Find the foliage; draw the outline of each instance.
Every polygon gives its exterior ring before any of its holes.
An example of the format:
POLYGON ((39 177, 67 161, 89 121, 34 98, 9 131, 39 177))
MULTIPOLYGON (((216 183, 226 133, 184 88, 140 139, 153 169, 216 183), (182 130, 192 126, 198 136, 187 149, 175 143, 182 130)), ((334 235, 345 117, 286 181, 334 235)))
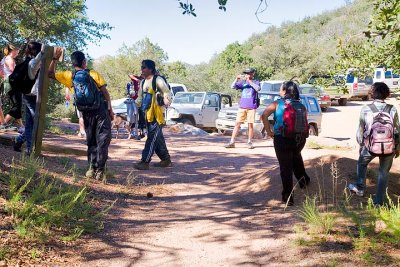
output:
POLYGON ((112 29, 108 23, 97 23, 87 18, 86 11, 86 5, 85 1, 79 0, 63 0, 59 1, 53 0, 49 0, 44 2, 40 0, 6 0, 0 2, 0 32, 2 33, 0 37, 0 46, 4 46, 7 43, 12 43, 20 45, 30 40, 34 40, 51 43, 56 45, 65 47, 69 50, 73 50, 80 49, 86 46, 89 42, 94 43, 103 38, 108 38, 104 31, 112 29))
MULTIPOLYGON (((195 17, 197 17, 197 14, 193 11, 195 11, 193 4, 186 0, 186 3, 180 0, 177 0, 180 5, 179 8, 183 10, 182 14, 185 15, 191 15, 195 17)), ((219 8, 220 10, 225 11, 226 11, 226 8, 227 0, 218 0, 219 8)))
POLYGON ((14 227, 18 235, 26 238, 30 238, 42 240, 51 237, 56 237, 63 240, 71 240, 79 238, 80 234, 94 232, 102 227, 101 219, 104 213, 96 210, 89 201, 86 187, 76 187, 62 183, 54 177, 41 173, 44 163, 43 161, 33 157, 23 157, 20 163, 13 162, 11 170, 8 176, 1 178, 9 190, 6 205, 6 212, 12 215, 14 227))
POLYGON ((329 234, 332 230, 333 226, 335 222, 335 218, 332 214, 326 213, 321 213, 316 203, 316 197, 312 198, 307 197, 303 204, 303 208, 300 212, 301 218, 311 226, 316 233, 329 234))

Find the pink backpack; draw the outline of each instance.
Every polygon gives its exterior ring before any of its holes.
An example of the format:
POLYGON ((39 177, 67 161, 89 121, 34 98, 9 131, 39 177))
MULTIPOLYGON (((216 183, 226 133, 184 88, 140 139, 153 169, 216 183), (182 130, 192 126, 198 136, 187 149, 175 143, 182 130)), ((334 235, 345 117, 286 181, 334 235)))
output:
POLYGON ((383 111, 379 111, 373 103, 367 106, 372 110, 373 114, 373 120, 371 124, 365 126, 364 137, 364 143, 367 148, 371 154, 378 155, 388 155, 393 154, 395 149, 394 130, 393 119, 390 114, 390 112, 393 106, 388 104, 384 107, 383 111))

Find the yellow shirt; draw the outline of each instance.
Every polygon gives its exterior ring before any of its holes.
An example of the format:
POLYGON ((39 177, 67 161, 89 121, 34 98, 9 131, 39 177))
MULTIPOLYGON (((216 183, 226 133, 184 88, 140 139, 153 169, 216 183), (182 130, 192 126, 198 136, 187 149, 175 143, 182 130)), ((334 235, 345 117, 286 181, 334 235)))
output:
MULTIPOLYGON (((56 72, 55 75, 56 80, 67 87, 68 87, 71 92, 74 93, 74 91, 72 79, 72 71, 64 71, 62 72, 56 72)), ((101 87, 107 84, 106 83, 103 77, 97 72, 93 70, 90 70, 90 76, 92 77, 96 84, 99 90, 100 90, 100 86, 101 87)))

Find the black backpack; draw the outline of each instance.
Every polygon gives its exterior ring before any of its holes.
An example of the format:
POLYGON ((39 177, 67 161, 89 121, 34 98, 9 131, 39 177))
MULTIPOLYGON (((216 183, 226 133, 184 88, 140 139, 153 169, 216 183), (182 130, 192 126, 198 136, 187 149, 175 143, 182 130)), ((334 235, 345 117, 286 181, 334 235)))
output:
POLYGON ((33 85, 34 85, 38 76, 39 72, 38 72, 33 80, 29 78, 28 71, 29 66, 29 62, 33 58, 27 57, 23 62, 17 65, 12 73, 9 77, 9 82, 11 87, 13 91, 24 93, 22 94, 27 94, 31 93, 33 85))

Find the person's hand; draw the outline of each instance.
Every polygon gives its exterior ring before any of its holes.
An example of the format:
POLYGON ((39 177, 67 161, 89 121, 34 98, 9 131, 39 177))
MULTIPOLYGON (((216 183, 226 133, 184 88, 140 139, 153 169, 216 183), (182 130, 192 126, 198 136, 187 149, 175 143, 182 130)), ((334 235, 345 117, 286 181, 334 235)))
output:
POLYGON ((395 154, 395 158, 398 158, 400 154, 400 151, 398 150, 396 150, 395 154))
POLYGON ((170 97, 166 96, 165 95, 163 99, 165 106, 169 107, 168 106, 171 104, 171 100, 170 97))
POLYGON ((239 74, 238 76, 237 74, 237 78, 236 76, 237 81, 241 80, 242 76, 239 74))
POLYGON ((58 60, 61 56, 63 51, 63 48, 59 47, 56 47, 54 51, 54 60, 58 60))

